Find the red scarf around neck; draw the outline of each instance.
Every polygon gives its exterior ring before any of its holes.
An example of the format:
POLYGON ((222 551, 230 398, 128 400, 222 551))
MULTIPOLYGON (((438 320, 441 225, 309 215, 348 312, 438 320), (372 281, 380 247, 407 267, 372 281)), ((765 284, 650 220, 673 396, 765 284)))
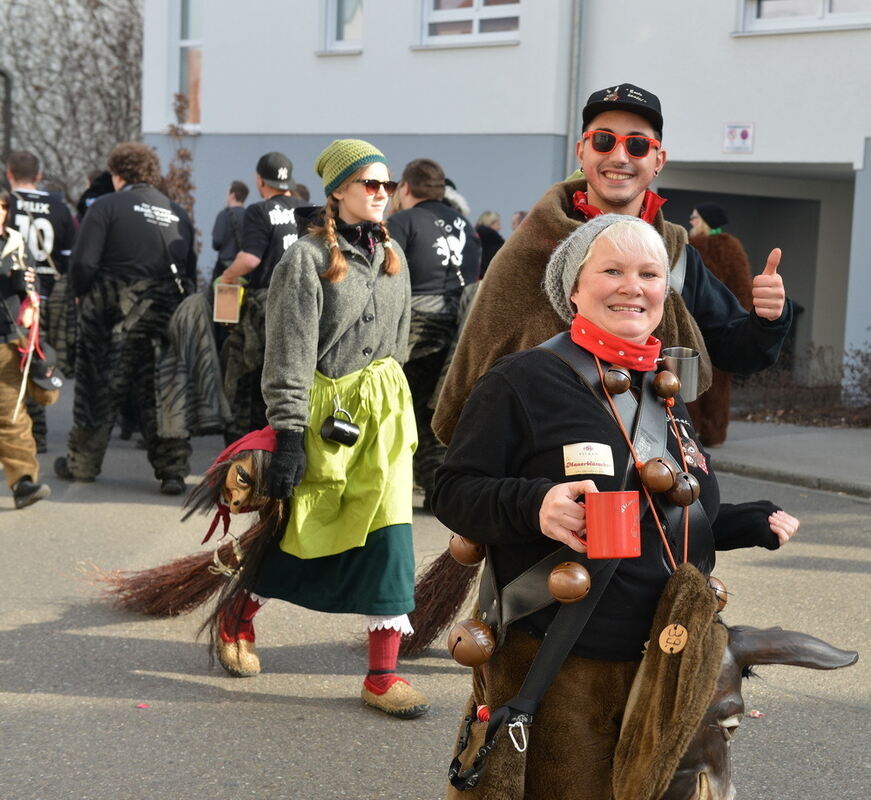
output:
MULTIPOLYGON (((668 201, 649 190, 646 190, 639 215, 639 218, 651 224, 660 208, 668 201)), ((574 208, 586 216, 587 220, 604 213, 601 209, 588 203, 587 193, 584 191, 578 191, 574 193, 572 200, 574 208)))
POLYGON ((578 313, 573 319, 570 331, 572 341, 609 364, 614 364, 629 369, 643 372, 655 370, 661 347, 661 341, 651 335, 644 344, 630 342, 607 332, 596 326, 578 313))

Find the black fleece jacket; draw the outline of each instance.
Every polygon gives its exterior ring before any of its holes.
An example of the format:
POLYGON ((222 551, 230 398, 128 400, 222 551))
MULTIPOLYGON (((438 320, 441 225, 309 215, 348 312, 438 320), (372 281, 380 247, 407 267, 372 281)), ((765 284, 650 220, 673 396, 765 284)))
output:
MULTIPOLYGON (((466 404, 444 462, 436 476, 432 507, 440 520, 457 533, 489 546, 489 557, 500 588, 561 545, 540 532, 538 513, 545 495, 555 483, 592 479, 600 491, 618 491, 630 453, 613 418, 565 364, 545 350, 533 349, 501 358, 477 383, 466 404), (563 447, 579 443, 594 443, 598 453, 608 452, 613 460, 613 474, 566 474, 563 447)), ((614 660, 640 659, 658 599, 670 574, 650 509, 642 517, 642 556, 622 561, 572 652, 585 657, 614 660)), ((767 518, 777 507, 767 502, 724 507, 723 525, 717 522, 720 507, 718 486, 707 455, 697 443, 684 403, 678 398, 674 410, 685 451, 693 461, 688 466, 701 485, 701 500, 708 518, 714 521, 712 542, 707 531, 691 530, 691 550, 712 558, 711 550, 756 545, 776 547, 776 537, 768 528, 767 518)), ((541 638, 557 608, 554 604, 514 624, 519 628, 541 638)), ((678 561, 683 531, 667 531, 678 561)), ((679 447, 670 428, 667 447, 679 462, 679 447)), ((636 482, 625 488, 639 488, 636 482)))

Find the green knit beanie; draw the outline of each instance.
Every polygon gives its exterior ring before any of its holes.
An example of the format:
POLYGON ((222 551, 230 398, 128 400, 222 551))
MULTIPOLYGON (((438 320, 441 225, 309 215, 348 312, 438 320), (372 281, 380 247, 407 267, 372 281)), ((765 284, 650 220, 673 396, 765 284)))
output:
POLYGON ((315 164, 315 171, 323 179, 325 192, 327 196, 356 171, 370 164, 379 162, 388 165, 383 153, 366 141, 355 139, 341 139, 334 141, 321 152, 315 164))

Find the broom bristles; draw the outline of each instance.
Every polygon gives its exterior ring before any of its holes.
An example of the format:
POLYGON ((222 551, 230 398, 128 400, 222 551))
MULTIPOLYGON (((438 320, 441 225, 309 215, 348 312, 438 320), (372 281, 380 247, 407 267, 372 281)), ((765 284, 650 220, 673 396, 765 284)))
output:
POLYGON ((409 616, 415 633, 403 637, 400 646, 400 654, 404 656, 420 655, 452 623, 465 602, 471 586, 478 573, 477 567, 459 564, 447 549, 435 559, 417 580, 415 588, 415 609, 409 616))
MULTIPOLYGON (((116 604, 130 611, 158 617, 169 617, 189 613, 203 605, 220 589, 227 579, 227 575, 210 571, 209 567, 213 565, 214 550, 210 550, 180 558, 159 566, 139 571, 115 571, 107 572, 97 569, 91 579, 107 585, 105 593, 116 604)), ((232 540, 219 548, 219 556, 222 563, 233 568, 238 567, 232 540)), ((248 531, 238 541, 243 554, 253 538, 254 531, 248 531)))

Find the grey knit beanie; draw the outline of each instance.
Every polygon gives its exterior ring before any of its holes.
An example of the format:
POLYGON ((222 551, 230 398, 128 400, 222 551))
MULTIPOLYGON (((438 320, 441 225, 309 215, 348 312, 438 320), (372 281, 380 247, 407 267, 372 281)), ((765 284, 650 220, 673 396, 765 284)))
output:
POLYGON ((548 262, 543 282, 543 288, 552 306, 560 317, 567 323, 571 323, 575 314, 569 298, 574 288, 581 264, 586 257, 592 243, 605 229, 618 222, 633 224, 649 225, 644 221, 634 216, 615 214, 602 214, 594 217, 580 226, 561 242, 553 252, 548 262))

